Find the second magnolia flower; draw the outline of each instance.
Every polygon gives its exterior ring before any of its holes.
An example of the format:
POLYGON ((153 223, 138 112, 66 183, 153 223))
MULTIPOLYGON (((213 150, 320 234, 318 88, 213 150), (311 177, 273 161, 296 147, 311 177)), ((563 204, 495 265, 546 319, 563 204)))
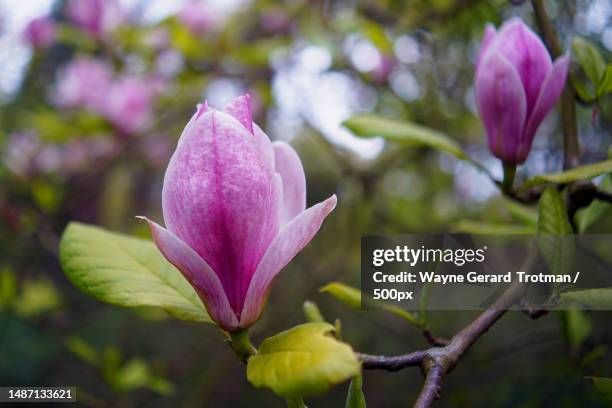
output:
POLYGON ((285 142, 271 142, 265 133, 252 121, 249 96, 245 95, 231 101, 222 112, 201 104, 183 132, 165 174, 162 196, 162 206, 166 229, 149 220, 154 241, 165 257, 178 268, 195 289, 205 305, 212 319, 227 332, 249 328, 260 316, 274 278, 316 234, 325 218, 336 206, 336 195, 306 210, 306 188, 304 171, 297 153, 285 142))
POLYGON ((490 24, 486 28, 476 67, 475 89, 477 106, 485 127, 490 150, 497 157, 508 164, 522 164, 529 154, 536 131, 540 124, 559 98, 564 88, 569 66, 569 56, 562 56, 553 63, 542 41, 518 17, 505 22, 498 32, 490 24))

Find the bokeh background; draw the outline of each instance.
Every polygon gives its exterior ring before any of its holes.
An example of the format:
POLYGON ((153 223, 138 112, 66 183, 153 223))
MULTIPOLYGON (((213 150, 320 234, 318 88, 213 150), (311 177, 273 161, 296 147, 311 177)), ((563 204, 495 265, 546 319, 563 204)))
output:
MULTIPOLYGON (((395 354, 428 346, 417 330, 391 314, 350 310, 317 289, 334 279, 358 286, 360 234, 456 231, 482 222, 511 224, 527 214, 501 197, 488 177, 452 157, 425 149, 401 147, 378 139, 360 139, 341 124, 354 113, 373 112, 392 118, 408 120, 446 132, 462 144, 472 157, 500 178, 502 166, 488 152, 473 97, 474 62, 484 26, 518 15, 535 28, 530 2, 459 0, 292 0, 287 2, 234 0, 194 1, 152 0, 92 1, 0 0, 0 385, 75 385, 81 404, 94 407, 169 406, 198 407, 281 406, 285 403, 266 390, 254 390, 246 381, 244 371, 215 327, 175 321, 159 310, 126 310, 104 304, 77 291, 63 275, 58 262, 58 241, 67 222, 76 220, 147 238, 147 230, 134 219, 139 214, 161 222, 161 186, 164 170, 180 133, 201 100, 219 108, 236 95, 251 93, 256 122, 275 140, 289 141, 298 151, 306 168, 309 205, 337 193, 340 203, 315 240, 286 268, 274 289, 262 320, 252 330, 256 341, 303 321, 302 301, 315 300, 328 320, 341 319, 343 338, 364 353, 395 354)), ((585 375, 612 376, 610 312, 572 312, 555 313, 534 323, 519 313, 509 313, 473 350, 445 382, 440 406, 603 406, 585 375)), ((546 1, 547 10, 566 50, 575 34, 590 39, 609 62, 612 49, 612 2, 608 0, 546 1)), ((418 368, 397 373, 365 372, 363 389, 371 407, 392 407, 412 404, 423 382, 418 368)), ((609 157, 612 108, 609 98, 594 106, 578 104, 578 118, 583 163, 609 157)), ((528 162, 519 171, 518 178, 562 168, 562 154, 558 112, 553 112, 541 127, 528 162)), ((475 312, 431 312, 431 323, 436 334, 450 336, 475 316, 475 312)), ((340 385, 324 396, 307 399, 308 406, 343 407, 347 385, 340 385)), ((590 232, 609 232, 612 222, 610 208, 590 232)))

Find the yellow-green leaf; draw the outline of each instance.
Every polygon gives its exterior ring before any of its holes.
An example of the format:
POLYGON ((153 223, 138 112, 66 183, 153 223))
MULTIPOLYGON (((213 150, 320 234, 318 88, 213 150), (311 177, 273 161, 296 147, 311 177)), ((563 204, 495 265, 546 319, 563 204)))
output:
MULTIPOLYGON (((592 225, 596 223, 606 212, 612 209, 611 203, 599 200, 594 200, 590 205, 577 213, 577 225, 580 232, 583 233, 592 225)), ((604 191, 612 189, 612 176, 608 174, 599 185, 598 188, 604 190, 604 191)))
MULTIPOLYGON (((319 292, 328 293, 338 300, 350 307, 356 309, 361 309, 362 305, 362 292, 360 290, 345 284, 338 282, 332 282, 319 289, 319 292)), ((375 300, 369 297, 364 297, 363 301, 367 303, 367 308, 382 310, 392 313, 404 319, 417 326, 422 326, 424 322, 420 318, 409 312, 399 307, 375 300)))
POLYGON ((595 289, 588 289, 564 292, 560 296, 562 303, 572 302, 576 302, 589 308, 603 310, 612 310, 612 288, 599 288, 595 289))
POLYGON ((538 230, 538 243, 543 256, 547 263, 552 274, 568 274, 573 265, 575 250, 575 242, 571 235, 573 231, 568 219, 568 216, 561 196, 557 190, 551 186, 545 190, 540 199, 537 232, 538 230))
POLYGON ((463 220, 454 224, 452 227, 453 232, 458 233, 464 233, 482 235, 527 235, 535 233, 535 226, 494 223, 490 223, 468 220, 463 220))
POLYGON ((612 63, 609 63, 607 66, 605 71, 597 87, 596 93, 598 98, 600 98, 612 92, 612 63))
POLYGON ((524 189, 537 185, 548 183, 566 184, 578 180, 591 179, 600 175, 608 173, 612 173, 612 159, 578 167, 566 171, 542 175, 537 176, 525 182, 521 188, 524 189))
POLYGON ((177 318, 202 322, 211 322, 203 304, 191 286, 176 268, 167 261, 151 241, 131 237, 121 234, 107 231, 101 228, 78 223, 70 223, 63 235, 60 245, 60 261, 65 274, 77 288, 105 302, 126 307, 152 306, 161 308, 177 318))
POLYGON ((599 394, 603 397, 605 401, 612 403, 612 378, 598 377, 585 377, 592 380, 595 388, 599 394))
POLYGON ((597 48, 589 41, 576 35, 572 43, 572 51, 587 77, 593 84, 598 84, 603 75, 606 66, 603 58, 597 48))
POLYGON ((247 371, 247 378, 255 387, 267 387, 273 390, 278 395, 295 397, 323 392, 333 385, 344 381, 359 374, 361 366, 350 346, 335 339, 332 335, 334 328, 331 324, 321 322, 303 324, 266 339, 261 344, 258 353, 248 360, 247 371))
POLYGON ((362 386, 363 380, 361 374, 352 379, 350 383, 345 406, 347 408, 366 408, 366 402, 364 394, 362 390, 362 386))
POLYGON ((335 298, 343 303, 348 306, 355 309, 361 309, 361 292, 360 290, 345 284, 338 282, 332 282, 320 288, 319 291, 323 293, 329 293, 335 298))
POLYGON ((433 129, 412 123, 390 119, 372 114, 359 114, 348 119, 342 124, 358 135, 364 137, 373 137, 380 136, 390 141, 401 144, 411 146, 423 146, 432 148, 449 153, 461 159, 466 159, 467 157, 457 142, 445 134, 433 129))

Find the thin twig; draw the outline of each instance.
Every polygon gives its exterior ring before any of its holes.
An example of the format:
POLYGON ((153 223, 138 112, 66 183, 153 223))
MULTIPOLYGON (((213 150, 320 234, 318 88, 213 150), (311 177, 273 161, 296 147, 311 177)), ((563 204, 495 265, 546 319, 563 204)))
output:
POLYGON ((448 345, 450 342, 450 340, 440 337, 434 335, 431 330, 427 328, 428 329, 424 329, 422 333, 429 343, 434 346, 441 347, 448 345))
POLYGON ((426 354, 426 351, 417 351, 412 353, 395 356, 387 356, 373 355, 358 353, 356 354, 358 359, 362 362, 362 367, 365 369, 380 369, 393 372, 393 371, 397 371, 407 367, 415 367, 421 365, 426 354))
MULTIPOLYGON (((520 305, 526 290, 525 284, 515 282, 485 311, 452 338, 450 342, 443 347, 433 347, 425 350, 397 356, 376 356, 358 353, 357 358, 362 361, 363 369, 382 369, 388 371, 396 371, 408 367, 421 366, 426 376, 425 382, 415 406, 421 408, 428 407, 438 398, 444 377, 448 373, 455 367, 459 360, 480 337, 485 333, 514 305, 520 305)), ((534 248, 529 253, 521 269, 528 271, 532 269, 538 258, 538 251, 534 248)))
POLYGON ((607 203, 612 203, 612 193, 600 189, 596 189, 594 193, 594 198, 599 200, 609 202, 607 203))
POLYGON ((535 320, 548 314, 549 310, 545 308, 539 308, 535 307, 529 303, 526 299, 522 299, 519 303, 519 306, 522 312, 532 319, 535 320))
POLYGON ((443 380, 444 372, 444 367, 437 365, 431 368, 427 373, 426 379, 421 393, 414 406, 416 408, 423 408, 430 407, 439 395, 443 380))

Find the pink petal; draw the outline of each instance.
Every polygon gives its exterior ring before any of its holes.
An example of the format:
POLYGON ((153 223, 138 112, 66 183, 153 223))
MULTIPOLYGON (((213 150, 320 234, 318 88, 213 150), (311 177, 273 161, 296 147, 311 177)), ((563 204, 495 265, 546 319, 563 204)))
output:
POLYGON ((187 244, 210 265, 219 278, 228 297, 231 307, 237 314, 241 311, 248 286, 261 258, 279 230, 280 193, 274 172, 261 156, 254 137, 232 116, 216 110, 210 110, 199 115, 186 131, 171 159, 165 175, 162 196, 162 203, 164 218, 167 228, 187 244))
POLYGON ((209 314, 214 321, 225 330, 231 331, 236 329, 238 325, 236 315, 232 310, 219 279, 207 263, 197 253, 178 237, 166 229, 144 217, 139 217, 147 221, 154 241, 166 259, 178 269, 194 288, 201 299, 204 303, 209 314))
POLYGON ((508 162, 515 162, 516 151, 521 138, 526 117, 526 100, 520 78, 517 72, 507 59, 494 50, 490 51, 485 58, 476 73, 475 83, 477 103, 481 117, 484 123, 490 149, 498 158, 508 162))
POLYGON ((275 170, 282 177, 283 187, 283 205, 281 211, 281 224, 283 225, 305 210, 306 206, 306 181, 303 167, 300 158, 293 148, 288 143, 278 141, 273 143, 275 158, 275 170))
POLYGON ((557 101, 563 91, 567 77, 570 63, 569 55, 564 55, 556 60, 551 70, 545 80, 539 93, 537 101, 532 111, 529 116, 522 139, 520 154, 526 157, 529 152, 533 140, 538 127, 557 101))
POLYGON ((487 24, 483 36, 479 52, 477 59, 476 66, 477 69, 485 55, 485 54, 490 47, 497 35, 497 32, 492 24, 487 24))
POLYGON ((274 150, 271 142, 269 138, 257 124, 253 124, 254 130, 255 139, 255 143, 260 154, 265 163, 269 166, 270 169, 274 169, 275 165, 274 150))
POLYGON ((196 105, 196 111, 193 115, 189 122, 187 124, 178 140, 178 145, 180 145, 184 135, 188 134, 191 129, 194 125, 199 117, 204 113, 209 110, 209 107, 207 101, 203 102, 205 103, 200 103, 196 105))
POLYGON ((505 23, 501 28, 497 38, 492 47, 506 57, 517 70, 523 84, 525 91, 528 113, 532 109, 536 102, 540 89, 545 78, 551 69, 552 63, 550 56, 545 46, 539 37, 525 24, 518 18, 513 18, 505 23))
POLYGON ((246 94, 235 98, 226 105, 223 111, 229 114, 239 121, 251 134, 254 134, 253 128, 253 124, 251 108, 250 103, 250 95, 246 94))
POLYGON ((304 211, 283 227, 278 235, 267 250, 257 268, 249 287, 240 318, 240 328, 246 328, 252 325, 259 317, 262 311, 273 280, 278 274, 312 239, 329 213, 335 208, 337 199, 334 195, 326 200, 304 211))

